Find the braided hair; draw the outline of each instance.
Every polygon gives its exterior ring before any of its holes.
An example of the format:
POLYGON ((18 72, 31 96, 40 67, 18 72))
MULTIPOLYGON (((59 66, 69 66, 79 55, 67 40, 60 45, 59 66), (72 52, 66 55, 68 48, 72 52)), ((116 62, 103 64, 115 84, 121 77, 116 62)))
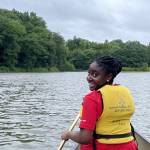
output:
POLYGON ((109 83, 112 84, 115 77, 121 72, 122 68, 122 64, 120 60, 114 57, 108 56, 102 56, 104 57, 99 57, 94 60, 98 65, 100 67, 102 67, 106 74, 112 74, 112 78, 109 83))

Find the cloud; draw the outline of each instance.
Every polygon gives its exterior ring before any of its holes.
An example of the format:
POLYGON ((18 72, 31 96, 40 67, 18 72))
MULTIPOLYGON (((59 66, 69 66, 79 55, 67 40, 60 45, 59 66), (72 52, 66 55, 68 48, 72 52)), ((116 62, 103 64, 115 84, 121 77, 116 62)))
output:
POLYGON ((29 12, 34 11, 37 15, 41 17, 46 21, 48 28, 52 31, 60 33, 65 39, 71 38, 75 35, 78 37, 84 38, 93 41, 103 42, 105 39, 112 40, 117 39, 121 39, 125 41, 130 40, 135 40, 139 41, 143 43, 149 43, 150 35, 149 36, 150 28, 150 15, 149 17, 150 9, 150 0, 125 0, 127 1, 121 0, 86 0, 12 0, 4 0, 6 1, 0 0, 0 8, 12 9, 15 8, 15 9, 23 12, 28 10, 29 12))

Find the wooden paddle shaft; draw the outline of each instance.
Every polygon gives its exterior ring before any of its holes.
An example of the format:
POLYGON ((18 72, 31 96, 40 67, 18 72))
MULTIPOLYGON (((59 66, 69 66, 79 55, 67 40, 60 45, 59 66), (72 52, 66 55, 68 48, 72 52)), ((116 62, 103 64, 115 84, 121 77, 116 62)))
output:
MULTIPOLYGON (((81 114, 78 114, 75 119, 71 126, 70 125, 69 131, 72 131, 79 119, 80 115, 81 114)), ((57 150, 61 150, 63 147, 66 141, 67 140, 62 140, 57 150)))

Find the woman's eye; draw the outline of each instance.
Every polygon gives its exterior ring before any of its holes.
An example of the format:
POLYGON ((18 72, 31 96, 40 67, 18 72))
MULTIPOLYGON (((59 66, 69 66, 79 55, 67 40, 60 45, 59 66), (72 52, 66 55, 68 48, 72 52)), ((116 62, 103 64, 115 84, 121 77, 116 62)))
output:
POLYGON ((97 73, 93 73, 93 77, 96 77, 97 75, 97 73))
POLYGON ((95 78, 99 75, 98 74, 97 72, 88 72, 88 76, 90 76, 94 78, 95 78))

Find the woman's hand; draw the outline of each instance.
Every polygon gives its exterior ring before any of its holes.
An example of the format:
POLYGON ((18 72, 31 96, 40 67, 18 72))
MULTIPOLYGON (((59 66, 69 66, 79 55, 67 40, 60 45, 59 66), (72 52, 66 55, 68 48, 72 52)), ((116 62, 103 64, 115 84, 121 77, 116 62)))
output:
POLYGON ((68 140, 69 138, 70 131, 66 131, 61 134, 61 139, 64 140, 68 140))
POLYGON ((91 141, 93 137, 93 131, 88 130, 84 129, 80 129, 80 131, 66 131, 61 134, 62 141, 63 140, 69 140, 70 139, 78 143, 83 144, 89 144, 91 141))

